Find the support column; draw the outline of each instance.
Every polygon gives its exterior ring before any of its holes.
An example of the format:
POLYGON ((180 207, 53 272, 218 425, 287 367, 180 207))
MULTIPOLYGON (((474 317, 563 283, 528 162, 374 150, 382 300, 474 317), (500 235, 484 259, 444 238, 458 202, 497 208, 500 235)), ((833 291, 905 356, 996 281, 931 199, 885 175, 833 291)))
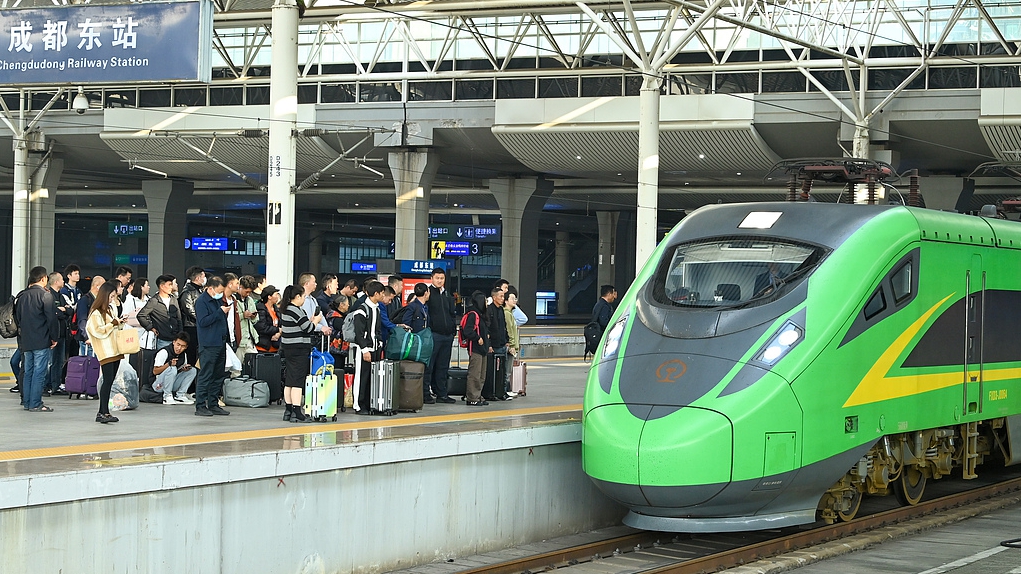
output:
POLYGON ((659 151, 660 89, 663 80, 657 76, 645 75, 640 93, 639 132, 639 163, 637 197, 636 275, 640 271, 655 249, 657 242, 657 228, 659 151))
POLYGON ((20 135, 16 133, 13 138, 14 158, 13 218, 12 261, 11 284, 12 294, 16 294, 27 287, 28 272, 31 266, 29 262, 30 252, 29 238, 30 218, 29 198, 30 180, 28 143, 24 136, 24 110, 22 110, 19 127, 20 135))
POLYGON ((187 211, 191 202, 194 186, 192 182, 178 180, 163 179, 142 181, 142 190, 145 198, 148 217, 147 267, 151 282, 159 275, 168 273, 178 277, 178 283, 182 288, 187 279, 183 276, 189 264, 184 246, 184 242, 188 234, 187 223, 187 211))
POLYGON ((292 133, 296 129, 297 113, 297 78, 298 10, 295 0, 276 0, 272 10, 272 46, 270 92, 269 160, 268 165, 266 276, 272 285, 283 286, 291 284, 294 278, 294 238, 295 216, 293 188, 295 183, 295 141, 292 133))
POLYGON ((502 222, 502 243, 501 276, 517 287, 520 294, 519 305, 528 316, 530 321, 534 321, 535 309, 534 293, 537 289, 538 277, 538 220, 546 202, 553 191, 553 182, 544 179, 526 178, 520 179, 490 179, 489 186, 501 210, 502 222))
POLYGON ((433 151, 403 150, 389 153, 388 162, 394 182, 396 197, 395 244, 395 260, 425 260, 430 258, 428 235, 430 197, 432 184, 439 165, 439 158, 433 151))
POLYGON ((63 168, 63 159, 51 157, 38 166, 38 170, 32 178, 33 182, 33 191, 30 197, 30 262, 32 266, 42 265, 50 272, 54 271, 55 199, 63 168))
MULTIPOLYGON (((619 212, 600 211, 596 213, 599 231, 597 268, 597 295, 599 286, 609 284, 615 285, 616 256, 616 230, 620 215, 619 212)), ((622 293, 626 288, 617 287, 622 293)))
POLYGON ((566 314, 569 301, 570 252, 570 234, 567 232, 560 232, 556 232, 555 255, 555 265, 554 269, 555 279, 555 291, 559 294, 559 298, 557 310, 557 315, 562 315, 566 314))

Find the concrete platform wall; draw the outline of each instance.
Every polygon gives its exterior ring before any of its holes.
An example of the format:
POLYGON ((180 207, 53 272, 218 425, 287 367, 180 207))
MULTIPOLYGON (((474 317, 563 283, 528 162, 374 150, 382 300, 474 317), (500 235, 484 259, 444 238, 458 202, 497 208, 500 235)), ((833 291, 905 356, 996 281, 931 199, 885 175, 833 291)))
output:
MULTIPOLYGON (((432 458, 430 445, 423 442, 420 456, 410 449, 405 460, 302 473, 303 462, 294 462, 297 474, 271 472, 263 478, 163 490, 161 481, 155 479, 149 492, 146 484, 113 484, 119 478, 154 479, 153 474, 104 471, 76 473, 67 477, 67 489, 75 488, 75 480, 92 481, 85 489, 144 490, 137 493, 0 509, 0 574, 35 572, 73 572, 283 573, 382 572, 440 560, 484 552, 619 523, 625 511, 603 497, 581 471, 579 442, 565 442, 497 450, 501 432, 478 436, 494 442, 487 448, 480 445, 479 452, 432 458)), ((228 467, 212 459, 185 462, 189 474, 218 473, 228 467)), ((331 448, 347 450, 360 447, 348 445, 331 448)), ((280 451, 294 455, 316 451, 280 451)))

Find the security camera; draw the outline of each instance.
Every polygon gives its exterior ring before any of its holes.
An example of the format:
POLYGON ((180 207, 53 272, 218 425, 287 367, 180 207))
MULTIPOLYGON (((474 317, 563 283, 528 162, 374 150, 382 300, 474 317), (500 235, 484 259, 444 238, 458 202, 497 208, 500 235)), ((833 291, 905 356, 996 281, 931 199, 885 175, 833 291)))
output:
POLYGON ((80 91, 73 100, 72 105, 73 110, 78 114, 82 115, 88 110, 90 106, 88 98, 80 91))

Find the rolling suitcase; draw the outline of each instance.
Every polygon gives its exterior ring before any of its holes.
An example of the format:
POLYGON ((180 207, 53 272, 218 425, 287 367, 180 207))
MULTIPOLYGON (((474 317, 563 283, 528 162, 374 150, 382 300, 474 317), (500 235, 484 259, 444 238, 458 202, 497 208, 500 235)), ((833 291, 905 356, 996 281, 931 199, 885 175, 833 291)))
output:
POLYGON ((338 402, 343 405, 342 391, 344 386, 338 384, 338 380, 334 370, 334 364, 323 360, 322 355, 330 356, 324 349, 320 352, 312 351, 310 358, 310 366, 312 371, 306 378, 304 396, 304 412, 315 422, 337 421, 338 402))
POLYGON ((482 391, 483 398, 487 400, 502 400, 506 396, 505 381, 506 376, 504 367, 505 357, 490 354, 487 359, 487 371, 482 391))
POLYGON ((143 349, 136 353, 128 356, 129 363, 135 371, 138 376, 139 384, 141 386, 151 385, 155 380, 153 373, 154 361, 157 350, 153 349, 143 349))
POLYGON ((513 363, 511 381, 511 391, 517 393, 518 396, 526 396, 527 374, 527 364, 523 361, 515 360, 513 363))
POLYGON ((423 408, 423 384, 426 365, 415 361, 399 361, 399 398, 397 410, 404 412, 417 412, 423 408))
POLYGON ((254 379, 265 381, 269 385, 270 395, 269 399, 271 403, 280 403, 283 397, 282 364, 279 354, 275 353, 250 353, 245 355, 242 368, 242 374, 254 379))
POLYGON ((69 359, 67 367, 67 374, 65 380, 65 389, 68 394, 68 398, 73 398, 75 394, 80 398, 84 395, 98 396, 98 383, 100 376, 100 362, 95 356, 76 356, 69 359))
POLYGON ((382 360, 371 363, 370 384, 370 414, 374 415, 391 416, 397 413, 397 409, 399 402, 399 389, 400 368, 398 362, 387 360, 382 360))
POLYGON ((447 388, 448 396, 454 395, 463 396, 467 393, 466 392, 468 373, 467 369, 459 367, 451 367, 448 371, 447 388))

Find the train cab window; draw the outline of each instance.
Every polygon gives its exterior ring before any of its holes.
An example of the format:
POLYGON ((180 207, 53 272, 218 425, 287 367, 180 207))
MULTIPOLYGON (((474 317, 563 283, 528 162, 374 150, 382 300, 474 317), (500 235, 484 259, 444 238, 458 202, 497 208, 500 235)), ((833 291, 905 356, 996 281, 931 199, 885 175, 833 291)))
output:
POLYGON ((883 288, 879 287, 866 304, 864 308, 864 314, 866 321, 874 317, 886 309, 886 299, 883 288))
POLYGON ((683 307, 733 307, 768 302, 783 294, 810 274, 822 258, 824 251, 818 247, 770 238, 733 237, 685 243, 678 246, 664 258, 653 284, 653 299, 661 304, 683 307))
POLYGON ((902 265, 901 268, 894 272, 891 278, 891 285, 894 299, 898 304, 901 303, 911 296, 912 292, 912 268, 911 261, 902 265))

